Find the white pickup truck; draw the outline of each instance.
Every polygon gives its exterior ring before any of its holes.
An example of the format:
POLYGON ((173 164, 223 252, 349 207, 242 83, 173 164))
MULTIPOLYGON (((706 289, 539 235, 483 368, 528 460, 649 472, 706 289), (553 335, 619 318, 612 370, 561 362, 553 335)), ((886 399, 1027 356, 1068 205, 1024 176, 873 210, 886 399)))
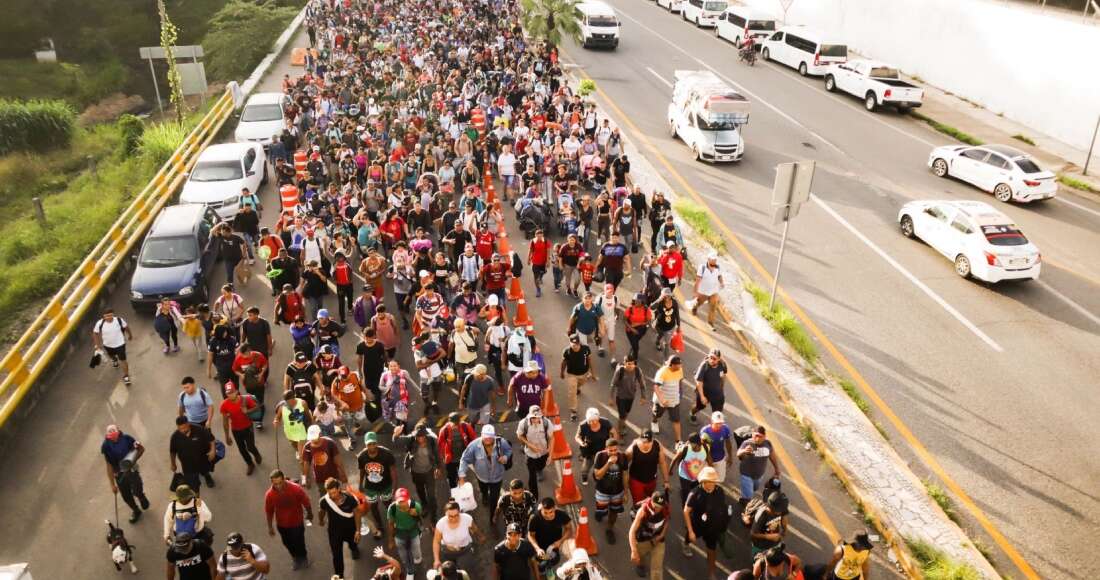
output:
POLYGON ((831 92, 840 90, 864 99, 866 110, 872 111, 881 106, 895 106, 899 112, 904 113, 911 109, 922 105, 923 90, 900 79, 900 75, 897 69, 887 64, 868 60, 849 60, 849 61, 832 65, 824 77, 825 89, 831 92))

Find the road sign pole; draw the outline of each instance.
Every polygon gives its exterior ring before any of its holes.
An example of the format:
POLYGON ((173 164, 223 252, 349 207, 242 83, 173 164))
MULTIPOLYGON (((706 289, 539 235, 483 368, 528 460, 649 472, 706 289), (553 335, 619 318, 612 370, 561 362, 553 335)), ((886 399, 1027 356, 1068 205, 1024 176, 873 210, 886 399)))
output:
POLYGON ((1094 133, 1090 142, 1090 145, 1083 169, 1082 175, 1087 176, 1088 174, 1088 170, 1097 136, 1098 133, 1100 133, 1100 115, 1098 115, 1096 127, 1094 129, 1094 133))
POLYGON ((163 113, 163 105, 159 91, 159 85, 157 81, 156 76, 153 60, 149 59, 150 68, 155 91, 156 98, 158 106, 160 112, 163 113))
POLYGON ((788 238, 790 222, 797 215, 802 204, 809 199, 816 164, 813 160, 802 162, 779 164, 776 169, 776 178, 773 188, 772 204, 773 210, 773 223, 783 222, 783 230, 775 273, 773 279, 768 307, 769 311, 773 309, 785 251, 785 246, 788 238))
POLYGON ((784 220, 783 230, 776 269, 771 290, 768 308, 769 311, 773 310, 775 297, 777 290, 785 250, 785 246, 788 236, 790 222, 790 218, 784 220))

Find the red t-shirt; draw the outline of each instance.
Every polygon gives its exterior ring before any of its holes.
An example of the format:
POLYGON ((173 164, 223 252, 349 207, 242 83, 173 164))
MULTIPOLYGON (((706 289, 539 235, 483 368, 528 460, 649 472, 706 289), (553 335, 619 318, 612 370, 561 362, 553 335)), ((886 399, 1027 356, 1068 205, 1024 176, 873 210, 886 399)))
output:
POLYGON ((265 512, 274 517, 276 526, 280 528, 294 528, 304 525, 304 516, 303 509, 310 507, 310 501, 308 495, 300 485, 287 481, 282 491, 277 491, 273 487, 268 489, 265 495, 265 512))
POLYGON ((590 262, 584 262, 579 265, 577 269, 581 274, 583 283, 587 285, 592 283, 594 278, 595 268, 594 264, 590 262))
POLYGON ((497 263, 494 268, 494 264, 487 264, 481 268, 485 281, 485 288, 488 290, 496 290, 505 288, 507 280, 507 274, 510 270, 507 266, 497 263))
POLYGON ((239 354, 235 356, 232 366, 232 370, 237 373, 243 372, 244 366, 251 364, 257 368, 262 369, 267 367, 268 362, 265 356, 261 353, 255 351, 251 351, 250 354, 246 356, 239 354))
POLYGON ((536 240, 532 240, 529 247, 530 253, 530 262, 532 266, 546 266, 548 261, 548 257, 550 246, 550 242, 544 239, 541 243, 536 240))
POLYGON ((477 235, 475 243, 475 250, 485 263, 488 263, 491 259, 494 250, 495 240, 495 236, 493 233, 483 230, 477 235))
POLYGON ((663 254, 658 260, 662 268, 662 276, 667 279, 681 278, 683 270, 683 257, 677 252, 663 254))
POLYGON ((230 422, 230 428, 235 431, 240 431, 248 428, 252 425, 252 421, 246 416, 245 409, 254 409, 257 405, 255 399, 250 396, 243 395, 239 395, 235 402, 227 398, 223 400, 219 408, 222 415, 228 415, 230 422))
POLYGON ((345 261, 342 263, 338 262, 333 265, 333 276, 335 284, 341 286, 352 285, 352 269, 349 263, 345 261))

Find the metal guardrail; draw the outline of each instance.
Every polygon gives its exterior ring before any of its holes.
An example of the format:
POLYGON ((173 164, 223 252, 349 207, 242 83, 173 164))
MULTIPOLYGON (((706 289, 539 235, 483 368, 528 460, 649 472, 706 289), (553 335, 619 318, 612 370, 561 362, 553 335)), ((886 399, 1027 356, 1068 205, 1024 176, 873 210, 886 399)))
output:
POLYGON ((130 204, 20 337, 0 362, 0 373, 4 373, 0 386, 0 429, 6 424, 36 381, 48 367, 116 271, 128 258, 135 245, 140 241, 160 210, 171 200, 201 152, 217 134, 235 108, 231 92, 227 90, 187 136, 183 142, 130 204))

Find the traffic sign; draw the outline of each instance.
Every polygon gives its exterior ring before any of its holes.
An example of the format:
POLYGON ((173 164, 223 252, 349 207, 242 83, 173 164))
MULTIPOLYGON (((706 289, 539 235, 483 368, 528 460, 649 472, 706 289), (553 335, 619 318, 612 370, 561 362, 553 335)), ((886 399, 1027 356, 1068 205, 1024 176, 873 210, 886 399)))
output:
POLYGON ((772 199, 773 223, 778 224, 797 216, 800 206, 809 199, 816 164, 813 160, 781 164, 777 165, 772 199))

